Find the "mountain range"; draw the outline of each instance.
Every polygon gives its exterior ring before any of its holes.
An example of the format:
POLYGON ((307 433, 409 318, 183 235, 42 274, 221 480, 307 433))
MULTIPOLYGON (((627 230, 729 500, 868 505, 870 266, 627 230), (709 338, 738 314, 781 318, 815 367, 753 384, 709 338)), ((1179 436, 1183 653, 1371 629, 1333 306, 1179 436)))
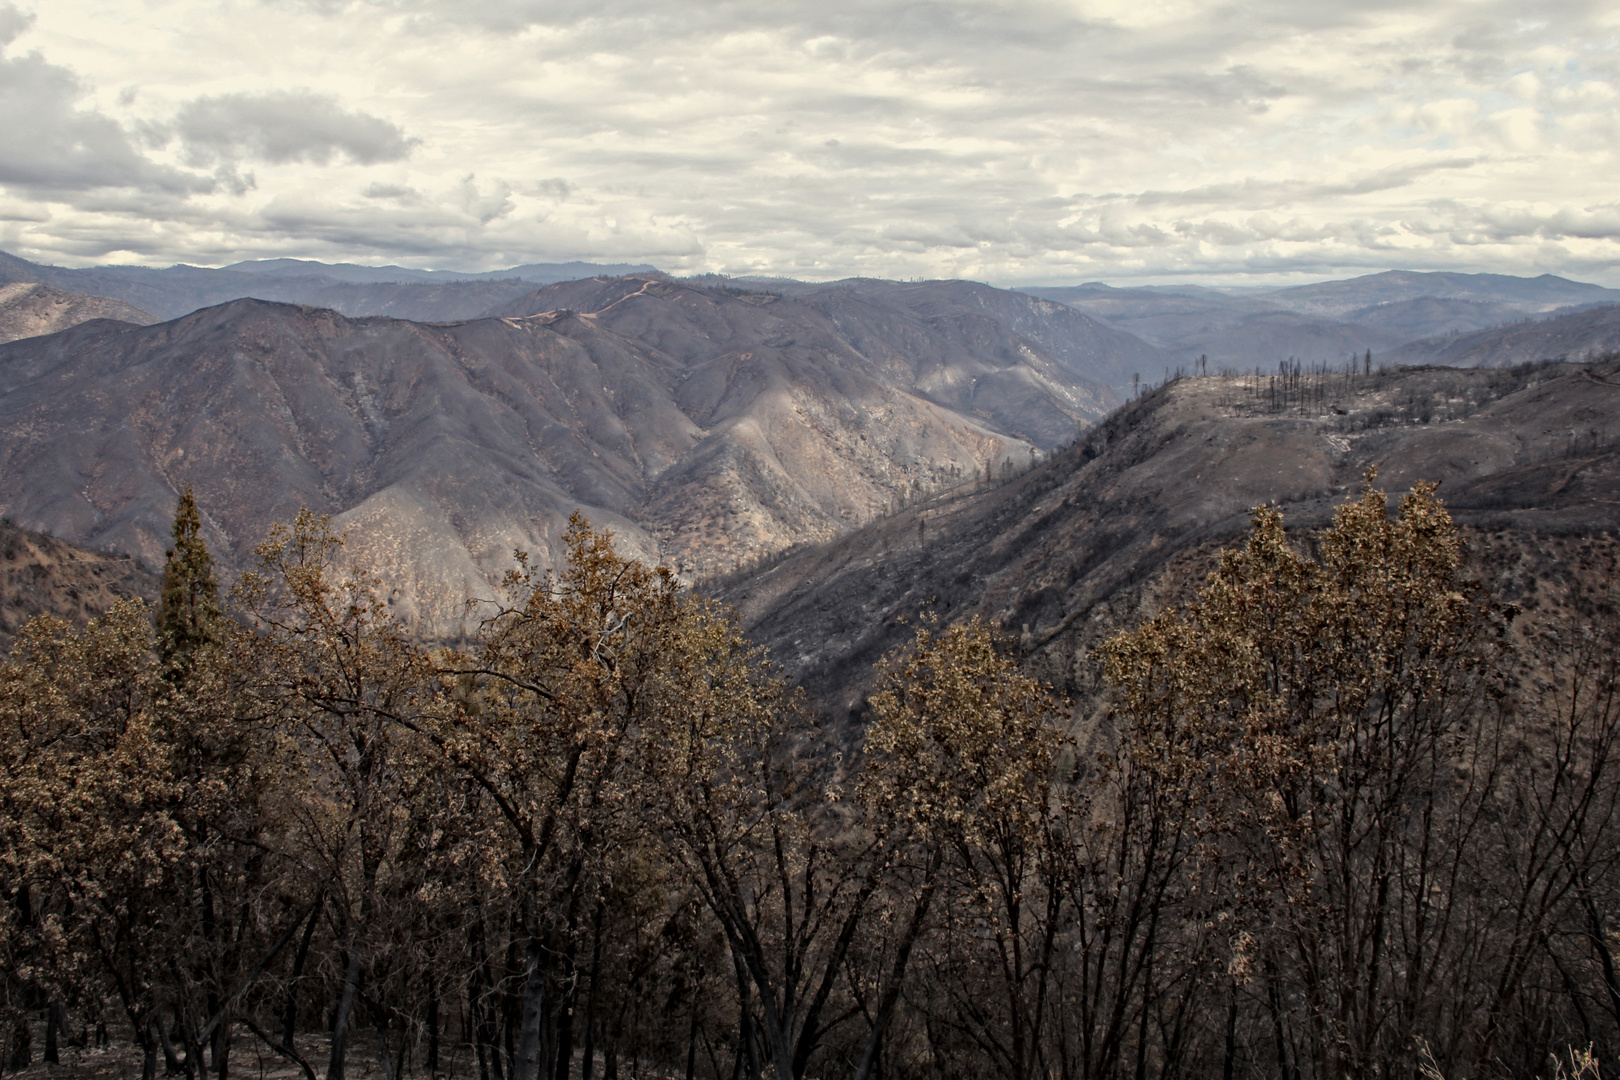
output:
MULTIPOLYGON (((1283 288, 1207 288, 1194 285, 1117 288, 1096 282, 1078 286, 1025 288, 1020 292, 1073 307, 1108 328, 1134 335, 1143 342, 1128 371, 1111 373, 1110 383, 1119 388, 1135 376, 1152 384, 1180 370, 1275 370, 1281 362, 1342 366, 1370 351, 1384 363, 1442 362, 1469 366, 1471 351, 1446 352, 1456 336, 1504 330, 1527 319, 1538 321, 1620 301, 1620 291, 1546 274, 1531 279, 1506 275, 1389 271, 1349 279, 1283 288)), ((108 266, 72 269, 35 264, 0 252, 0 285, 28 283, 130 303, 148 321, 168 319, 233 299, 252 298, 325 307, 350 316, 379 315, 424 322, 466 321, 519 303, 536 285, 653 272, 653 267, 584 263, 535 263, 478 273, 325 263, 287 258, 241 262, 220 268, 108 266)), ((898 283, 858 279, 822 284, 765 278, 730 279, 713 276, 693 280, 718 288, 737 287, 799 298, 834 286, 864 295, 898 283)), ((1478 354, 1502 362, 1592 354, 1609 346, 1580 339, 1578 326, 1572 338, 1556 342, 1566 352, 1547 353, 1522 336, 1478 354)), ((1047 348, 1062 348, 1062 335, 1046 341, 1047 348)), ((1018 332, 1032 333, 1035 325, 1026 321, 1018 332)))
POLYGON ((425 321, 451 321, 475 317, 497 304, 519 297, 541 285, 584 277, 653 271, 646 265, 606 265, 585 263, 529 264, 478 274, 279 259, 244 262, 218 269, 180 265, 164 268, 116 265, 86 268, 64 268, 34 263, 0 251, 0 283, 37 283, 61 290, 123 301, 162 321, 235 299, 252 298, 327 307, 351 315, 387 315, 425 321))
MULTIPOLYGON (((572 510, 614 529, 628 552, 722 587, 807 684, 848 697, 841 680, 894 640, 894 618, 933 601, 1028 633, 1039 657, 1060 655, 1051 627, 1084 625, 1126 588, 1163 577, 1159 556, 1234 536, 1251 504, 1280 499, 1317 521, 1368 461, 1457 485, 1610 440, 1604 369, 1551 376, 1400 370, 1345 372, 1377 340, 1377 361, 1496 368, 1549 358, 1600 359, 1620 348, 1620 293, 1562 278, 1393 273, 1282 290, 1082 287, 1014 292, 968 282, 799 281, 590 273, 589 264, 532 265, 481 276, 274 260, 225 268, 59 270, 0 255, 0 271, 149 297, 152 309, 38 280, 1 284, 0 405, 0 513, 20 526, 155 564, 162 558, 176 491, 195 488, 211 545, 230 574, 247 566, 264 531, 306 506, 331 516, 387 584, 395 609, 434 636, 458 634, 468 597, 490 597, 515 548, 552 560, 572 510), (240 297, 156 321, 199 296, 312 287, 325 306, 240 297), (1557 384, 1559 405, 1526 414, 1510 397, 1557 384), (1266 375, 1284 344, 1305 375, 1266 375), (1484 447, 1496 448, 1466 468, 1442 454, 1484 447), (1251 374, 1174 380, 1177 369, 1251 374), (536 287, 516 274, 567 278, 536 287)), ((1575 481, 1533 473, 1557 502, 1575 481)))
MULTIPOLYGON (((1175 366, 1190 370, 1201 356, 1215 369, 1275 371, 1279 361, 1298 360, 1307 365, 1341 366, 1370 350, 1383 363, 1449 362, 1441 355, 1450 338, 1598 306, 1620 304, 1620 291, 1549 275, 1529 279, 1504 275, 1390 271, 1351 279, 1277 289, 1115 288, 1099 283, 1060 288, 1029 288, 1026 292, 1065 303, 1166 350, 1175 366)), ((1516 363, 1556 355, 1510 348, 1497 358, 1516 363)), ((1472 366, 1459 354, 1459 366, 1472 366)))
POLYGON ((212 545, 228 568, 244 567, 272 521, 287 521, 303 506, 331 515, 386 581, 398 610, 434 633, 454 633, 467 596, 489 596, 517 547, 550 559, 573 509, 617 530, 627 550, 697 576, 794 545, 831 538, 928 492, 1028 460, 1071 440, 1121 400, 1107 381, 1158 355, 1142 343, 1059 304, 962 283, 829 287, 796 296, 713 287, 647 274, 548 285, 484 318, 444 325, 348 316, 313 307, 240 299, 147 327, 104 319, 0 346, 0 512, 22 526, 155 562, 162 558, 177 489, 194 487, 212 545))

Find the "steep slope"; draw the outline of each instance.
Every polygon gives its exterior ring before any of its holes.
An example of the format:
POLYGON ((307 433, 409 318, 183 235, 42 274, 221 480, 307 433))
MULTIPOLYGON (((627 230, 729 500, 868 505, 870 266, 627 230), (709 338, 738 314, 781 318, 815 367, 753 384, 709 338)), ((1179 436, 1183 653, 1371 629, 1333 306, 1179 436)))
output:
MULTIPOLYGON (((888 367, 842 345, 808 308, 786 321, 765 304, 656 277, 573 285, 595 308, 434 326, 379 318, 352 319, 324 310, 242 299, 149 328, 102 322, 0 346, 0 512, 33 529, 157 561, 164 547, 177 488, 191 484, 206 517, 207 539, 228 566, 242 567, 272 521, 288 521, 301 505, 333 515, 388 583, 392 601, 431 633, 453 633, 468 596, 490 596, 515 547, 549 559, 574 508, 619 532, 628 551, 696 574, 794 544, 830 538, 919 493, 1032 454, 1029 443, 928 398, 888 367)), ((1070 392, 1111 401, 1105 389, 1072 383, 1070 392)))
POLYGON ((1045 449, 1072 439, 1078 425, 1099 419, 1117 399, 1109 387, 1129 385, 1123 366, 1163 359, 1152 347, 1059 305, 971 283, 945 282, 909 285, 871 280, 816 287, 784 282, 781 292, 722 287, 702 288, 654 274, 556 284, 493 312, 510 316, 562 309, 593 313, 603 325, 693 362, 709 361, 728 350, 768 347, 810 357, 838 355, 870 367, 932 401, 1045 449), (743 303, 720 308, 719 298, 743 303))
POLYGON ((982 614, 1017 635, 1037 671, 1071 692, 1090 678, 1086 656, 1099 639, 1197 581, 1217 548, 1241 535, 1253 505, 1279 502, 1293 526, 1321 526, 1337 503, 1356 490, 1367 464, 1381 467, 1380 485, 1397 493, 1418 480, 1436 480, 1458 520, 1503 548, 1539 549, 1538 535, 1592 537, 1620 530, 1620 363, 1589 367, 1563 365, 1488 372, 1418 369, 1319 380, 1287 402, 1270 396, 1268 381, 1212 377, 1179 380, 1120 410, 1079 444, 1008 483, 958 490, 822 546, 802 550, 752 572, 711 582, 705 587, 739 606, 750 632, 832 709, 857 708, 870 664, 909 633, 901 621, 931 607, 948 620, 982 614))
MULTIPOLYGON (((901 364, 908 355, 951 355, 953 348, 935 344, 950 337, 972 344, 975 358, 990 354, 1002 361, 1005 370, 1031 361, 1029 346, 1050 356, 1069 377, 1102 382, 1120 392, 1130 385, 1134 374, 1147 379, 1169 362, 1165 355, 1133 334, 1119 330, 1059 303, 967 281, 894 282, 868 279, 854 279, 823 285, 788 284, 783 291, 823 313, 836 324, 853 321, 862 326, 881 326, 889 332, 881 342, 855 343, 857 348, 885 349, 901 364), (915 336, 919 323, 932 339, 919 349, 915 336), (871 313, 882 310, 892 313, 890 321, 871 318, 871 313)), ((961 373, 949 362, 938 364, 942 382, 961 383, 961 373)))
POLYGON ((128 557, 86 550, 47 535, 22 529, 8 521, 0 521, 0 658, 9 655, 16 636, 30 618, 47 613, 79 625, 106 612, 119 598, 140 597, 155 604, 158 592, 158 576, 128 557))
POLYGON ((1436 363, 1460 367, 1501 367, 1550 359, 1583 360, 1620 353, 1620 305, 1605 305, 1540 319, 1529 319, 1477 332, 1412 342, 1381 358, 1392 364, 1436 363))
POLYGON ((36 283, 17 282, 0 285, 0 343, 54 332, 95 319, 111 319, 139 325, 149 325, 157 320, 145 312, 127 303, 105 297, 71 293, 36 283))

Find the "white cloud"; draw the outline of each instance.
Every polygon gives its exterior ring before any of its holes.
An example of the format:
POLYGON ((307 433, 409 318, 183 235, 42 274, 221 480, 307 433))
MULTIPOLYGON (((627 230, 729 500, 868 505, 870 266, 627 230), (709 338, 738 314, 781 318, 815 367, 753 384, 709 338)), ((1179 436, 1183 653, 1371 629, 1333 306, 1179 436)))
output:
POLYGON ((1489 124, 1508 148, 1515 151, 1531 152, 1541 149, 1543 145, 1543 118, 1538 109, 1528 106, 1499 111, 1489 116, 1489 124))
POLYGON ((669 268, 801 274, 963 275, 1005 282, 1212 274, 1318 274, 1388 266, 1582 273, 1620 284, 1609 184, 1620 142, 1616 14, 1598 1, 1437 0, 1427 5, 1280 0, 1234 5, 1196 0, 723 0, 701 5, 649 5, 636 0, 243 0, 224 7, 196 0, 58 0, 28 16, 0 6, 0 29, 39 53, 0 61, 28 109, 55 119, 0 143, 0 183, 13 213, 0 239, 25 256, 82 262, 104 257, 201 262, 280 254, 478 268, 575 257, 656 262, 669 268), (163 191, 161 200, 120 196, 111 191, 163 191))

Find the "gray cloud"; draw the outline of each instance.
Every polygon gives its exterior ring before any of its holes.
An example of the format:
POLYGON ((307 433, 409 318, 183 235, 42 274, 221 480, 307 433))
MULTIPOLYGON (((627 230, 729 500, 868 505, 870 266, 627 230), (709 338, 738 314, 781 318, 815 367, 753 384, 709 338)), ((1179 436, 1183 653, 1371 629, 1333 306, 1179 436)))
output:
POLYGON ((553 177, 538 181, 533 187, 533 194, 546 198, 559 203, 566 201, 575 189, 575 185, 560 177, 553 177))
POLYGON ((367 199, 395 199, 402 200, 418 198, 420 193, 408 185, 374 182, 366 187, 362 193, 367 199))
MULTIPOLYGON (((211 181, 154 164, 135 147, 125 129, 102 112, 79 106, 86 89, 74 72, 46 61, 38 52, 15 57, 0 54, 0 168, 0 185, 25 189, 42 194, 69 193, 109 186, 123 186, 179 192, 205 190, 211 181)), ((7 5, 0 8, 0 45, 7 45, 28 28, 34 17, 7 5)))
POLYGON ((1462 158, 1428 162, 1421 165, 1394 167, 1335 182, 1309 181, 1276 181, 1248 176, 1240 182, 1174 191, 1148 191, 1129 197, 1136 205, 1264 205, 1277 208, 1308 200, 1330 199, 1383 192, 1410 186, 1438 170, 1467 169, 1478 163, 1478 158, 1462 158))
POLYGON ((415 143, 397 125, 366 113, 344 109, 335 96, 305 91, 259 93, 237 93, 198 98, 181 109, 174 124, 188 162, 203 167, 247 158, 275 164, 304 163, 325 165, 340 155, 354 163, 366 165, 403 160, 415 143))
POLYGON ((8 46, 26 31, 35 21, 35 16, 31 13, 22 12, 12 4, 0 4, 0 48, 8 46))

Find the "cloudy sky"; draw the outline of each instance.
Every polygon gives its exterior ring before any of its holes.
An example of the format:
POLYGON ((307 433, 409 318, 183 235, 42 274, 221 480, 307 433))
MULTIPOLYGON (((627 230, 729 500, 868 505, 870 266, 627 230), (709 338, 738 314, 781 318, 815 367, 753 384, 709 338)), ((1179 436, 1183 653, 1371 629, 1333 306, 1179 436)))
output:
POLYGON ((1013 0, 707 0, 701 3, 592 0, 0 0, 0 249, 43 262, 221 263, 279 256, 473 270, 566 259, 649 262, 675 272, 968 277, 1003 284, 1193 280, 1266 284, 1392 268, 1559 274, 1620 286, 1620 4, 1605 2, 1258 0, 1013 0))

